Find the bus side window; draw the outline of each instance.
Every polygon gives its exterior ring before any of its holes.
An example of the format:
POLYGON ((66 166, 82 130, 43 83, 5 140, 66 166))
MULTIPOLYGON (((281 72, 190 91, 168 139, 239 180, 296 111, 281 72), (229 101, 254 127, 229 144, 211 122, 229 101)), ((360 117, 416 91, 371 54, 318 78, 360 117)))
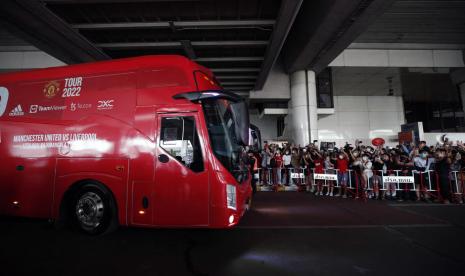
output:
POLYGON ((161 128, 160 147, 164 149, 169 154, 185 166, 196 172, 200 172, 204 170, 202 155, 197 130, 196 131, 195 118, 192 116, 175 116, 171 117, 162 117, 161 124, 161 128))

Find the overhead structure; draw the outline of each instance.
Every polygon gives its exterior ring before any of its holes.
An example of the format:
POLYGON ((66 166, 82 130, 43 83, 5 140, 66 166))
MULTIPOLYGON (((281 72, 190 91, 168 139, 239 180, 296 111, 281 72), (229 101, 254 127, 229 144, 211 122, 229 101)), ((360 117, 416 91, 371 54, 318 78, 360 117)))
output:
POLYGON ((323 69, 358 37, 362 32, 391 6, 395 0, 368 0, 336 1, 305 1, 302 6, 292 28, 283 50, 283 57, 285 69, 289 74, 304 69, 309 69, 317 73, 323 69))
POLYGON ((179 54, 184 55, 213 70, 225 87, 236 92, 248 92, 255 87, 258 78, 265 81, 267 74, 261 68, 269 70, 277 56, 285 38, 281 32, 288 32, 302 0, 266 0, 197 1, 187 0, 168 1, 152 0, 84 0, 80 1, 68 0, 1 0, 2 10, 7 10, 7 15, 4 20, 8 26, 18 26, 14 32, 38 48, 52 55, 66 63, 74 63, 113 58, 117 58, 156 54, 179 54))
MULTIPOLYGON (((393 48, 431 48, 456 49, 465 46, 465 1, 359 0, 344 1, 330 0, 309 1, 297 0, 232 0, 228 1, 192 0, 1 0, 0 5, 2 16, 0 20, 0 34, 3 27, 32 45, 21 45, 22 49, 37 48, 68 64, 107 59, 156 54, 179 54, 184 55, 211 69, 223 85, 238 92, 258 91, 262 90, 278 60, 285 73, 289 74, 306 69, 318 73, 327 66, 345 49, 375 49, 389 45, 393 48)), ((12 49, 10 45, 0 45, 0 50, 12 49)))
POLYGON ((85 37, 69 26, 70 25, 47 8, 44 4, 39 1, 15 0, 2 0, 0 3, 0 9, 2 14, 0 18, 2 25, 7 27, 9 31, 15 34, 49 54, 68 64, 100 60, 105 60, 110 58, 107 54, 97 47, 85 37))

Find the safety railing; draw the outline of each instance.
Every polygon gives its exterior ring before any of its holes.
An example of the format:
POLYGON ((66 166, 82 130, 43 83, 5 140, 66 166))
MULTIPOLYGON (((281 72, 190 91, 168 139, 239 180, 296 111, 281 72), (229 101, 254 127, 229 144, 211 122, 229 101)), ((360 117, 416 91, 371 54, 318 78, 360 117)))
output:
POLYGON ((326 169, 317 172, 312 168, 273 168, 265 169, 261 168, 253 174, 261 191, 305 191, 316 190, 320 187, 323 189, 334 188, 338 189, 345 188, 347 192, 357 198, 366 198, 381 192, 394 196, 400 192, 406 193, 416 191, 417 197, 442 199, 441 192, 441 184, 444 185, 444 180, 448 182, 451 195, 458 198, 463 197, 465 178, 465 170, 457 171, 451 171, 447 177, 441 176, 435 171, 431 170, 426 171, 408 170, 373 170, 363 171, 347 170, 345 178, 338 169, 326 169))

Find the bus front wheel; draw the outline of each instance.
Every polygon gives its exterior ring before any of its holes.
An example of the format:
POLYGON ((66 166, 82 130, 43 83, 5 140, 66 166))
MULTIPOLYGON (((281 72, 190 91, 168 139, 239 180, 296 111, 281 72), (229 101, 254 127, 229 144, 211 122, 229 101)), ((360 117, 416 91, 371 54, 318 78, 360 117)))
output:
POLYGON ((86 183, 77 190, 70 211, 72 214, 75 225, 82 231, 91 235, 97 235, 111 232, 117 229, 117 219, 116 204, 110 191, 101 185, 94 183, 86 183))

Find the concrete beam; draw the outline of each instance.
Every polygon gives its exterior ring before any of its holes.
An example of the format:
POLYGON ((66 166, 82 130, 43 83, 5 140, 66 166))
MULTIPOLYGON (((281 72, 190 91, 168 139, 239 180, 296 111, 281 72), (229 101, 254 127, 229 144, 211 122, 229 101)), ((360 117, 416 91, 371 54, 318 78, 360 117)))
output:
POLYGON ((261 70, 255 85, 254 90, 261 90, 263 87, 267 78, 279 55, 290 30, 293 23, 297 15, 303 1, 304 0, 282 0, 281 5, 276 24, 274 28, 271 36, 270 43, 266 49, 264 62, 262 64, 261 70))
POLYGON ((181 40, 180 43, 181 44, 183 49, 185 53, 189 59, 196 59, 197 57, 197 56, 193 48, 191 41, 187 40, 181 40))
POLYGON ((262 57, 202 57, 204 58, 199 58, 195 59, 195 61, 202 62, 241 62, 246 61, 244 62, 251 61, 263 61, 264 58, 262 57))
POLYGON ((226 27, 261 27, 272 26, 275 24, 275 20, 210 20, 208 21, 182 21, 160 22, 128 22, 106 23, 90 23, 76 24, 70 25, 76 29, 124 29, 147 28, 169 28, 173 27, 178 28, 186 28, 190 27, 199 28, 209 28, 213 27, 217 28, 226 27))
POLYGON ((244 72, 259 72, 260 70, 260 68, 249 67, 246 67, 242 68, 210 68, 211 71, 215 73, 227 73, 244 72))
POLYGON ((247 79, 251 79, 255 80, 257 77, 258 76, 248 75, 230 75, 232 76, 226 75, 216 75, 216 78, 220 80, 233 80, 240 79, 238 80, 247 79))
POLYGON ((224 81, 226 82, 220 81, 221 85, 224 86, 239 86, 250 85, 254 85, 255 83, 256 82, 250 81, 224 81))
POLYGON ((237 91, 240 90, 245 90, 249 91, 254 87, 252 86, 233 86, 227 85, 222 87, 226 88, 225 89, 237 91))
MULTIPOLYGON (((132 3, 135 1, 133 0, 44 0, 30 0, 33 1, 40 1, 53 3, 66 4, 82 4, 84 3, 88 4, 105 3, 109 4, 114 3, 132 3)), ((137 0, 137 2, 191 2, 198 1, 200 0, 137 0)))
POLYGON ((34 46, 30 45, 3 45, 1 46, 0 47, 0 52, 13 52, 30 51, 39 51, 39 49, 34 46))
POLYGON ((287 115, 289 111, 289 109, 287 108, 264 108, 262 114, 265 115, 287 115))
POLYGON ((72 28, 64 21, 49 10, 42 2, 22 0, 1 0, 0 7, 4 24, 9 31, 49 54, 68 64, 109 59, 107 55, 72 28))
POLYGON ((296 19, 283 49, 283 59, 286 72, 291 73, 299 70, 310 69, 317 73, 323 69, 358 37, 372 22, 389 8, 395 0, 362 0, 344 1, 328 0, 326 1, 305 1, 296 19))
MULTIPOLYGON (((121 49, 144 48, 179 48, 183 47, 182 41, 168 41, 164 42, 126 42, 104 43, 99 43, 95 44, 97 47, 113 49, 121 49)), ((240 40, 236 41, 192 41, 189 43, 193 46, 200 47, 233 46, 235 47, 248 46, 265 46, 269 43, 266 41, 243 41, 240 40)))

